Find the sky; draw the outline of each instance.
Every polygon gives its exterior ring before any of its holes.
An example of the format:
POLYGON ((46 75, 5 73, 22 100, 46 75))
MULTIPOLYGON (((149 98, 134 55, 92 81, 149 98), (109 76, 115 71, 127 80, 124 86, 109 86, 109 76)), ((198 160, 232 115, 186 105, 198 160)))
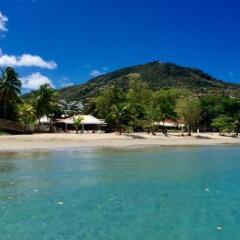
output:
POLYGON ((185 66, 199 68, 219 79, 240 83, 240 0, 234 0, 153 0, 9 0, 0 0, 0 67, 12 66, 16 68, 23 83, 23 87, 27 91, 38 88, 42 83, 49 83, 56 88, 68 86, 85 82, 93 77, 125 67, 155 61, 170 62, 185 66))

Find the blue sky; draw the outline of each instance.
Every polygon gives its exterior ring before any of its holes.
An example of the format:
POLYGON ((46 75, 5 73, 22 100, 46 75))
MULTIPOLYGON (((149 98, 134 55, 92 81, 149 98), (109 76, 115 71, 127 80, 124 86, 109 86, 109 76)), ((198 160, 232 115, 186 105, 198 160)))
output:
POLYGON ((200 68, 217 78, 240 83, 240 2, 236 0, 204 0, 198 1, 184 0, 61 0, 0 0, 0 66, 11 65, 16 66, 26 88, 33 89, 43 82, 50 82, 57 88, 75 83, 79 84, 99 74, 109 72, 122 67, 158 60, 166 62, 173 62, 180 65, 200 68))

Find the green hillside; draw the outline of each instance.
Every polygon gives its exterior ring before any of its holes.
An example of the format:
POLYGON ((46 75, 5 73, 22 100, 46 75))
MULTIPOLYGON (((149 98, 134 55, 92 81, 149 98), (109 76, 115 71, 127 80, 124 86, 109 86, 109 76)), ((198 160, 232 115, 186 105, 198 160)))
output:
POLYGON ((156 90, 161 88, 180 87, 189 89, 200 94, 222 94, 240 97, 240 84, 228 83, 214 78, 208 74, 198 69, 179 66, 175 64, 169 63, 152 62, 150 63, 124 68, 92 79, 85 83, 80 85, 76 85, 59 90, 61 98, 67 100, 85 100, 90 97, 97 95, 100 91, 108 86, 115 84, 127 90, 129 79, 133 74, 140 76, 143 81, 147 82, 152 89, 156 90))

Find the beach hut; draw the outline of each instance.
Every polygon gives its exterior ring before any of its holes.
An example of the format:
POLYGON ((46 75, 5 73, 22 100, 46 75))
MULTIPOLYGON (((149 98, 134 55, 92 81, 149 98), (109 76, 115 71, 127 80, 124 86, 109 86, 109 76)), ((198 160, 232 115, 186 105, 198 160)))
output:
POLYGON ((36 120, 34 125, 35 127, 35 131, 42 132, 46 132, 50 130, 51 126, 51 119, 45 115, 46 116, 41 117, 40 119, 36 120))
POLYGON ((184 123, 179 120, 175 121, 176 120, 166 119, 163 123, 162 121, 160 122, 155 122, 155 125, 170 128, 183 128, 185 126, 184 123))
POLYGON ((63 126, 65 132, 68 132, 66 131, 70 130, 74 129, 74 119, 77 118, 81 118, 81 127, 82 131, 87 130, 101 130, 101 127, 103 127, 107 125, 104 120, 99 119, 91 115, 77 115, 63 119, 57 119, 55 122, 56 125, 60 125, 63 126))

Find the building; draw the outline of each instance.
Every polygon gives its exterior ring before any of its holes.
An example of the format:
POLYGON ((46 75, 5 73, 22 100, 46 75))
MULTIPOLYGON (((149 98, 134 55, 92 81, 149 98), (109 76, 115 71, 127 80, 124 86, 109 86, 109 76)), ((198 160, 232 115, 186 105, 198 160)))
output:
POLYGON ((75 130, 75 125, 74 121, 77 117, 78 118, 82 119, 80 125, 81 125, 80 129, 83 131, 96 131, 101 130, 108 124, 103 120, 99 119, 91 115, 77 115, 70 117, 61 119, 57 119, 54 124, 57 129, 62 129, 66 132, 70 131, 71 130, 75 130))
POLYGON ((155 122, 155 125, 168 128, 176 128, 174 129, 183 128, 185 126, 183 122, 179 120, 175 120, 167 119, 163 122, 162 121, 160 122, 155 122))

